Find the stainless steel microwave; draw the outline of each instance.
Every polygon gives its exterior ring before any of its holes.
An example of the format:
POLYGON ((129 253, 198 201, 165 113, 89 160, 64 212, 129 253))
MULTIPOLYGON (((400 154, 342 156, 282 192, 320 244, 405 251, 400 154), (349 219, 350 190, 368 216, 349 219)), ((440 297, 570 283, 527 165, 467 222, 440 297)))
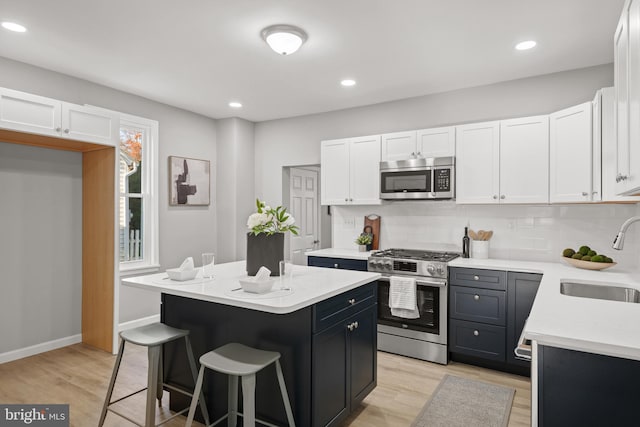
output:
POLYGON ((421 158, 393 161, 380 162, 380 198, 391 200, 442 199, 455 199, 455 157, 439 157, 437 158, 421 158))

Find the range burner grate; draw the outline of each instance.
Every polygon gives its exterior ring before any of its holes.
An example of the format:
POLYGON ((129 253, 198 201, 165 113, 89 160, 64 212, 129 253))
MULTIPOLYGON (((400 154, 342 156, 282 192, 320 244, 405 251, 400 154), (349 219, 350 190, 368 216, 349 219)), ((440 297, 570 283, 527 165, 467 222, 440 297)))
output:
POLYGON ((378 257, 384 257, 402 259, 409 259, 427 261, 433 261, 448 262, 460 256, 458 253, 448 252, 442 252, 421 250, 405 249, 388 249, 376 252, 371 256, 378 257))

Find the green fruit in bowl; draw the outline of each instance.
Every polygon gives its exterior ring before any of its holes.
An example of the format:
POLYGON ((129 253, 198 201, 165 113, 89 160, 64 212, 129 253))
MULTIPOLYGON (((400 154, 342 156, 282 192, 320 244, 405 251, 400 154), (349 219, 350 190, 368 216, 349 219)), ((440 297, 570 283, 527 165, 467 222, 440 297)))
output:
POLYGON ((580 259, 583 261, 592 261, 592 260, 591 256, 587 255, 584 256, 580 259))
POLYGON ((592 263, 593 262, 601 262, 599 263, 605 262, 605 257, 602 255, 597 255, 591 258, 592 263))
POLYGON ((583 255, 579 253, 576 253, 570 258, 574 259, 578 259, 578 260, 582 259, 583 255))
POLYGON ((574 249, 568 248, 563 251, 563 257, 571 258, 575 253, 574 249))
POLYGON ((604 262, 607 263, 612 263, 614 262, 611 258, 604 256, 604 260, 605 258, 604 262))
POLYGON ((578 252, 584 256, 588 254, 591 249, 587 246, 581 246, 578 251, 578 252))
POLYGON ((591 257, 592 257, 596 255, 597 255, 596 251, 592 250, 590 250, 587 255, 591 257))

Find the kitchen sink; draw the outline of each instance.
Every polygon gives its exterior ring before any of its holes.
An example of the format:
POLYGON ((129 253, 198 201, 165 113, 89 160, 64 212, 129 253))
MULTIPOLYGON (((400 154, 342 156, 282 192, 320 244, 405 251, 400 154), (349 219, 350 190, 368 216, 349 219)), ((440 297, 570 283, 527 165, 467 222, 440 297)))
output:
POLYGON ((615 286, 604 284, 597 284, 579 283, 567 281, 561 283, 560 292, 564 295, 586 298, 625 302, 640 303, 640 293, 637 289, 619 286, 615 286))

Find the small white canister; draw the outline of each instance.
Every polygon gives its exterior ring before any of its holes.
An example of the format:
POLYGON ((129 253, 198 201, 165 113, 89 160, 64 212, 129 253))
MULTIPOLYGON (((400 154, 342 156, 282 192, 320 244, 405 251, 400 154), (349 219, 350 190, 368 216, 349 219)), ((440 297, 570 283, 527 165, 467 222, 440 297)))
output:
POLYGON ((489 258, 489 240, 472 240, 470 246, 470 258, 485 259, 489 258))

